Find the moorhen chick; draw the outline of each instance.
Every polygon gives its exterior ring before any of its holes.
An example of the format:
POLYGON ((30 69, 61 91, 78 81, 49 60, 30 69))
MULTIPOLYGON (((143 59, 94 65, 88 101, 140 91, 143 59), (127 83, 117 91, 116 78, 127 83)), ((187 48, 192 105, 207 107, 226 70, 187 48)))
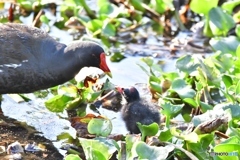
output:
POLYGON ((0 87, 0 94, 11 93, 28 93, 43 89, 46 89, 61 84, 70 80, 84 67, 98 67, 110 76, 111 74, 105 60, 105 56, 103 48, 92 42, 86 42, 76 41, 66 45, 58 42, 43 31, 37 28, 21 24, 8 23, 6 24, 0 24, 0 87))
POLYGON ((125 105, 124 103, 121 110, 122 117, 125 122, 127 128, 130 132, 131 133, 137 134, 141 132, 137 126, 137 122, 141 122, 140 123, 145 125, 149 125, 155 122, 158 124, 160 124, 160 113, 157 105, 156 105, 141 98, 140 97, 138 90, 134 87, 130 87, 132 88, 118 88, 118 90, 123 96, 126 101, 125 105))

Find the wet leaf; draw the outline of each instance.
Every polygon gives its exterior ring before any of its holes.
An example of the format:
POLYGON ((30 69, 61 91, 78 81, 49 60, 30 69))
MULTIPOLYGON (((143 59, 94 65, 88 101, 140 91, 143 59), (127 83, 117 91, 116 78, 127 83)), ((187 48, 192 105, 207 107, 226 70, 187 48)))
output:
POLYGON ((93 120, 92 118, 88 124, 88 130, 90 134, 96 134, 98 136, 102 136, 106 137, 107 136, 111 133, 112 129, 112 125, 111 120, 107 119, 93 118, 93 120))

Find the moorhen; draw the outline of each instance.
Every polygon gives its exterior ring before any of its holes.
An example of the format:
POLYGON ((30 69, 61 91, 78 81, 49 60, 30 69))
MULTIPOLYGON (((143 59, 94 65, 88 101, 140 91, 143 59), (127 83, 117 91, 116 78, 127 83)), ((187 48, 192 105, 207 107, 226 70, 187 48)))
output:
POLYGON ((111 74, 105 60, 104 50, 98 44, 91 42, 85 42, 77 41, 73 42, 67 46, 64 44, 58 42, 43 31, 37 28, 21 24, 8 23, 6 24, 0 24, 0 87, 0 94, 11 93, 28 93, 43 89, 46 89, 61 84, 70 80, 84 67, 98 67, 110 76, 111 74))
POLYGON ((138 90, 134 87, 126 88, 119 88, 118 86, 118 90, 123 96, 126 100, 126 102, 127 103, 123 104, 121 111, 122 117, 125 122, 127 128, 130 132, 131 133, 137 134, 141 132, 137 126, 137 122, 141 122, 140 123, 145 125, 149 125, 155 122, 158 124, 160 124, 160 113, 158 108, 160 108, 158 106, 141 98, 140 97, 138 90))

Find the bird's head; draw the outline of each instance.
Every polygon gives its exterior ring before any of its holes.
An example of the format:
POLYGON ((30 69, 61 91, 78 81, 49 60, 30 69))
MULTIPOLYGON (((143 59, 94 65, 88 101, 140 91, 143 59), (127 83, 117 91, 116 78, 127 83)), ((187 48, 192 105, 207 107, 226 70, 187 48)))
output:
POLYGON ((140 99, 140 96, 138 91, 135 87, 125 88, 117 87, 118 92, 120 92, 129 104, 129 102, 132 102, 140 99))

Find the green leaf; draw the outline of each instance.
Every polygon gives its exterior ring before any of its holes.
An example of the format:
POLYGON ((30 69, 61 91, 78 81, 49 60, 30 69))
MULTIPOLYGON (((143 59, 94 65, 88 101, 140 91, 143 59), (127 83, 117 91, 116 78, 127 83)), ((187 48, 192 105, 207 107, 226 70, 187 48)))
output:
POLYGON ((168 102, 163 102, 161 105, 161 106, 163 109, 162 108, 161 113, 167 116, 170 116, 172 118, 176 116, 177 114, 178 113, 179 113, 182 108, 183 108, 184 104, 180 105, 174 105, 168 102))
POLYGON ((107 136, 111 133, 112 129, 112 125, 111 120, 107 119, 99 118, 92 118, 88 124, 88 130, 90 134, 96 134, 98 136, 102 136, 106 137, 107 136))
POLYGON ((72 154, 70 154, 66 156, 65 159, 66 160, 82 160, 78 155, 72 154))
POLYGON ((137 158, 142 159, 154 160, 161 159, 165 159, 167 158, 169 153, 172 151, 173 151, 174 147, 167 146, 163 147, 148 146, 146 143, 142 142, 137 142, 136 149, 136 151, 139 157, 137 158))
POLYGON ((116 150, 115 146, 112 141, 114 140, 104 139, 106 140, 100 139, 89 139, 79 138, 80 142, 81 142, 81 146, 82 146, 87 160, 106 160, 110 159, 112 155, 116 150))
POLYGON ((172 83, 171 89, 176 92, 178 93, 178 95, 182 98, 180 99, 190 98, 194 98, 196 94, 196 92, 190 87, 192 86, 187 85, 184 80, 180 79, 175 79, 172 83))
POLYGON ((190 104, 192 107, 197 108, 198 106, 198 105, 194 99, 190 98, 185 98, 182 100, 186 103, 190 104))
POLYGON ((140 59, 142 60, 140 61, 142 61, 150 67, 152 66, 154 62, 153 59, 154 58, 148 57, 144 57, 140 59))
MULTIPOLYGON (((240 25, 239 24, 238 25, 236 25, 235 31, 238 38, 240 38, 240 25)), ((238 54, 239 55, 239 54, 238 54)), ((239 56, 238 57, 239 57, 239 56)))
POLYGON ((193 61, 193 60, 191 55, 188 55, 184 56, 180 58, 176 61, 176 68, 183 72, 185 72, 189 74, 190 74, 195 71, 196 71, 197 67, 200 67, 198 66, 200 65, 193 61))
POLYGON ((78 88, 74 85, 72 83, 68 82, 68 83, 63 84, 58 87, 58 93, 59 95, 63 95, 63 94, 68 96, 71 97, 77 97, 78 95, 78 88))
POLYGON ((116 53, 115 53, 111 56, 110 60, 113 62, 119 62, 127 57, 124 56, 124 55, 118 52, 116 53))
POLYGON ((136 142, 140 141, 139 137, 132 134, 127 134, 125 139, 126 143, 126 159, 132 159, 137 156, 136 149, 135 151, 136 142))
POLYGON ((101 30, 103 25, 103 21, 96 19, 89 21, 86 25, 87 29, 94 33, 95 32, 99 30, 100 29, 101 30))
POLYGON ((142 134, 142 141, 144 141, 146 136, 153 136, 157 134, 159 129, 159 125, 156 123, 155 122, 149 125, 142 125, 141 123, 137 122, 137 125, 142 134))
POLYGON ((168 128, 164 128, 166 129, 160 130, 159 140, 162 141, 169 141, 173 136, 171 133, 170 129, 168 128))
POLYGON ((212 38, 209 43, 210 43, 210 44, 216 52, 217 50, 218 52, 218 50, 222 52, 223 53, 232 53, 230 54, 234 55, 236 54, 236 50, 240 42, 238 38, 234 36, 228 36, 230 37, 220 38, 222 39, 216 38, 212 38))
POLYGON ((50 21, 49 20, 46 15, 41 15, 40 18, 40 20, 42 23, 49 24, 50 21))
POLYGON ((217 6, 218 2, 218 0, 192 0, 190 4, 190 6, 191 10, 192 10, 196 13, 200 14, 204 14, 206 16, 208 13, 212 8, 217 6))
POLYGON ((238 0, 231 0, 233 1, 228 1, 224 2, 222 6, 221 5, 222 9, 223 9, 227 11, 231 14, 232 14, 233 9, 240 4, 240 1, 238 0))
POLYGON ((54 96, 54 97, 50 99, 45 102, 45 106, 48 107, 46 108, 52 112, 63 112, 63 111, 68 103, 73 100, 73 98, 65 95, 58 95, 54 96))
POLYGON ((209 13, 210 22, 209 20, 211 30, 214 35, 222 35, 226 36, 229 30, 234 26, 235 26, 235 23, 232 17, 221 9, 220 7, 215 7, 217 8, 212 8, 209 13))
POLYGON ((116 34, 116 27, 112 24, 108 22, 106 24, 105 22, 102 29, 102 33, 106 36, 115 36, 116 34))
MULTIPOLYGON (((238 58, 239 60, 240 58, 240 46, 239 44, 236 50, 236 55, 238 58)), ((240 28, 240 27, 239 26, 239 28, 240 28)))
MULTIPOLYGON (((214 135, 212 134, 204 134, 202 135, 198 135, 198 139, 196 143, 195 143, 191 141, 187 141, 187 143, 186 144, 190 151, 191 149, 192 153, 200 159, 209 159, 209 153, 207 152, 208 150, 209 145, 210 145, 214 138, 214 135)), ((195 137, 194 139, 192 139, 194 142, 195 137)))

